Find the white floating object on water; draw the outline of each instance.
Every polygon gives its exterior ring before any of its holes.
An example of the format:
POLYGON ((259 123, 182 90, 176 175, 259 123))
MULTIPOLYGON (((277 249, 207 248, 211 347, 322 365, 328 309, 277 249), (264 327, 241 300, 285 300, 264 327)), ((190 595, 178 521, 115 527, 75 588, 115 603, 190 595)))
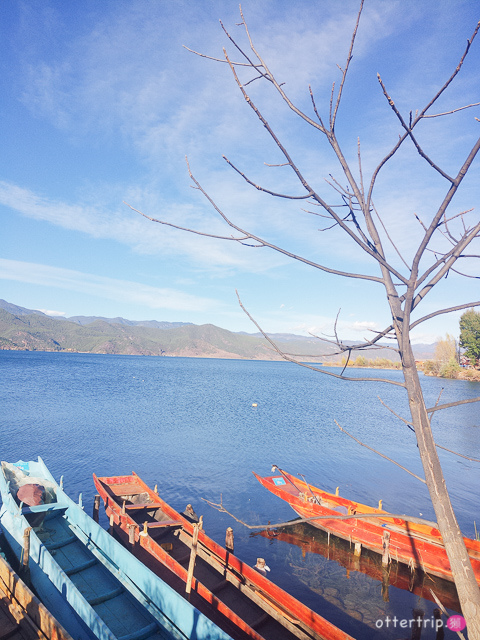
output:
POLYGON ((252 403, 252 407, 257 407, 257 403, 252 403))

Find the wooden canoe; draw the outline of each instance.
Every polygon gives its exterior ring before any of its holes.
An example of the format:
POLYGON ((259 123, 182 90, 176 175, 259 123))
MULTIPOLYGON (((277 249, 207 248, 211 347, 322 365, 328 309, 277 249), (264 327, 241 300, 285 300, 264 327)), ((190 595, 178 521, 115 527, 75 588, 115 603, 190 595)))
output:
POLYGON ((189 563, 194 535, 198 535, 197 552, 190 596, 196 607, 207 615, 212 615, 216 623, 238 640, 252 639, 257 640, 351 640, 351 637, 314 612, 208 537, 202 529, 171 507, 135 473, 129 476, 94 477, 95 486, 104 503, 113 530, 132 552, 180 593, 185 593, 189 563))
POLYGON ((44 606, 17 574, 6 560, 0 554, 0 639, 8 638, 8 640, 73 640, 69 634, 44 606))
POLYGON ((86 515, 81 505, 74 503, 54 480, 41 458, 36 462, 1 463, 0 486, 3 505, 0 514, 0 521, 9 546, 20 561, 24 548, 24 532, 28 533, 29 546, 28 561, 32 585, 45 605, 76 640, 231 640, 230 636, 216 626, 137 560, 90 517, 86 515), (15 499, 24 494, 25 485, 28 489, 42 487, 44 497, 41 503, 29 506, 15 499))
MULTIPOLYGON (((359 544, 373 551, 380 553, 384 552, 385 534, 389 534, 389 559, 407 564, 424 572, 452 581, 453 579, 449 561, 438 529, 429 525, 414 523, 398 518, 379 508, 374 508, 321 490, 276 467, 278 475, 262 477, 254 473, 258 481, 269 491, 288 503, 298 515, 304 518, 324 517, 324 519, 310 520, 311 525, 345 539, 354 544, 359 544), (357 514, 379 514, 378 517, 370 518, 329 519, 324 516, 358 515, 357 514)), ((465 542, 477 580, 480 584, 480 541, 464 538, 465 542)))
POLYGON ((387 566, 383 566, 381 556, 377 553, 364 548, 359 556, 355 554, 355 548, 350 542, 327 532, 313 527, 307 523, 299 523, 287 527, 271 528, 250 535, 258 535, 277 542, 296 546, 300 548, 303 556, 309 553, 318 555, 338 564, 347 570, 347 578, 351 572, 359 572, 382 584, 382 597, 388 602, 388 590, 390 586, 407 591, 421 598, 435 602, 432 591, 447 609, 462 613, 454 583, 438 577, 425 574, 421 571, 413 571, 406 565, 402 563, 392 563, 387 566))

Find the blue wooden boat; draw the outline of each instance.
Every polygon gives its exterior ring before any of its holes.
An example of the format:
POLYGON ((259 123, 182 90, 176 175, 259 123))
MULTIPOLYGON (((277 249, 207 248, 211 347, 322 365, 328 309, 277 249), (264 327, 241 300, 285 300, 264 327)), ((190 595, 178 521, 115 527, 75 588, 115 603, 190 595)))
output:
POLYGON ((81 497, 78 504, 71 500, 53 478, 42 459, 34 462, 1 463, 0 488, 3 503, 0 512, 0 521, 9 544, 18 558, 22 558, 25 539, 29 541, 29 570, 32 584, 45 605, 76 640, 231 640, 229 636, 161 580, 125 549, 82 510, 81 497), (17 498, 36 486, 43 490, 41 504, 35 504, 35 500, 28 506, 17 498), (29 536, 24 539, 24 533, 29 530, 29 536))

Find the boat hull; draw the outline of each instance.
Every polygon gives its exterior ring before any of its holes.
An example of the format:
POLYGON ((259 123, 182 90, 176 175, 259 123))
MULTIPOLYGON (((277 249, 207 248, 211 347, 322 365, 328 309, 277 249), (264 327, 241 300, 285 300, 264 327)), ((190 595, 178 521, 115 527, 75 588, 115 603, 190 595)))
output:
MULTIPOLYGON (((288 503, 301 518, 308 518, 311 525, 349 541, 353 544, 359 544, 378 553, 384 553, 385 533, 389 533, 388 548, 389 558, 453 582, 451 567, 438 528, 423 524, 413 523, 392 516, 387 512, 364 505, 318 489, 300 480, 282 470, 281 475, 264 477, 254 474, 257 479, 267 490, 288 503), (379 515, 374 518, 358 518, 354 516, 368 513, 379 515), (329 519, 328 516, 337 517, 341 515, 352 515, 347 519, 329 519), (322 516, 317 521, 314 516, 322 516)), ((464 538, 477 581, 480 583, 480 541, 464 538)))
POLYGON ((174 639, 231 640, 226 634, 165 584, 130 554, 75 503, 65 493, 57 484, 40 458, 38 462, 18 463, 11 465, 3 463, 0 484, 3 503, 0 518, 7 540, 18 559, 22 556, 24 531, 30 528, 29 518, 36 518, 43 513, 45 518, 41 528, 33 528, 30 532, 29 567, 32 583, 42 600, 74 638, 78 640, 159 640, 163 638, 174 639), (35 478, 54 496, 55 502, 29 507, 17 504, 10 490, 11 476, 19 469, 25 471, 28 480, 35 478))
POLYGON ((0 557, 0 625, 2 637, 7 637, 11 640, 72 640, 71 636, 51 614, 26 585, 3 557, 0 557))
MULTIPOLYGON (((197 555, 200 561, 195 567, 192 584, 192 596, 196 597, 196 605, 201 598, 208 608, 214 607, 227 623, 232 622, 236 628, 235 638, 260 640, 267 638, 292 638, 340 640, 348 640, 349 636, 298 601, 211 539, 200 529, 198 533, 197 555), (264 620, 257 630, 250 621, 255 619, 248 611, 249 607, 263 618, 266 612, 273 620, 264 620), (250 599, 256 605, 253 609, 249 603, 250 599)), ((130 476, 94 477, 95 486, 104 503, 112 528, 128 547, 164 578, 169 574, 174 583, 184 592, 187 575, 186 564, 187 556, 182 558, 178 545, 182 543, 187 552, 191 549, 194 532, 194 524, 174 510, 142 481, 135 473, 130 476), (161 538, 155 540, 151 533, 160 531, 161 538), (170 551, 165 550, 168 545, 173 546, 170 551), (143 502, 138 503, 140 495, 143 502)))

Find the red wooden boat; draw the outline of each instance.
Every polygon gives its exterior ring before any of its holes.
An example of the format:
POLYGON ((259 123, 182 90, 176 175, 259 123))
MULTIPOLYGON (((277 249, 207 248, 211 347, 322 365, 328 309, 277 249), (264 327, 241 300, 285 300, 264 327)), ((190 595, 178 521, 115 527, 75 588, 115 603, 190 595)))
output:
POLYGON ((190 602, 237 640, 353 640, 350 636, 307 607, 208 537, 200 526, 174 510, 141 480, 134 472, 131 476, 99 477, 93 475, 96 488, 104 502, 114 532, 126 546, 152 570, 180 593, 184 593, 189 579, 187 567, 191 567, 192 546, 196 554, 190 597, 190 602))
MULTIPOLYGON (((310 524, 347 540, 352 544, 361 545, 375 552, 383 553, 385 544, 389 544, 388 549, 390 559, 405 563, 412 567, 418 568, 427 573, 449 580, 453 580, 450 566, 439 529, 428 525, 409 522, 398 517, 393 517, 387 512, 379 508, 374 508, 318 489, 278 468, 274 467, 278 472, 277 476, 261 477, 254 473, 258 481, 268 490, 285 501, 303 518, 310 518, 316 516, 332 516, 366 514, 380 514, 380 517, 369 518, 329 519, 310 520, 310 524), (387 542, 385 535, 390 538, 387 542)), ((480 541, 464 538, 465 542, 477 580, 480 584, 480 541)))

